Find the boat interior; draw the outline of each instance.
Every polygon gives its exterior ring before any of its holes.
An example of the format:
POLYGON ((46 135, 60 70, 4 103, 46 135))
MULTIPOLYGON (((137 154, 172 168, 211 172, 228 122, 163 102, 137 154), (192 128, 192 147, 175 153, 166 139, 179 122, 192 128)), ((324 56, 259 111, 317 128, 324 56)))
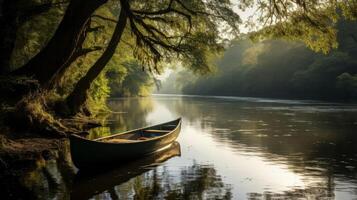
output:
POLYGON ((115 143, 127 143, 136 142, 139 140, 145 140, 150 139, 164 135, 172 131, 177 126, 177 122, 175 121, 173 122, 155 126, 142 129, 140 129, 128 132, 125 132, 121 134, 114 135, 111 137, 104 137, 106 138, 99 139, 96 141, 115 143))

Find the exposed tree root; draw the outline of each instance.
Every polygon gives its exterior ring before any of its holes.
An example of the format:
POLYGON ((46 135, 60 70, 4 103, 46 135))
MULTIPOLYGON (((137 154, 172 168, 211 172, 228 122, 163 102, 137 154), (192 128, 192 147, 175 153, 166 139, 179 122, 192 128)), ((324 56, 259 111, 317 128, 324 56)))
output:
POLYGON ((14 110, 11 112, 8 123, 10 126, 16 129, 16 131, 23 131, 36 133, 44 136, 57 138, 66 137, 70 134, 85 134, 88 129, 93 127, 100 126, 100 123, 89 117, 78 115, 69 119, 63 119, 62 117, 56 116, 52 108, 54 104, 53 95, 47 92, 43 92, 38 91, 38 92, 30 94, 24 98, 16 105, 14 110))

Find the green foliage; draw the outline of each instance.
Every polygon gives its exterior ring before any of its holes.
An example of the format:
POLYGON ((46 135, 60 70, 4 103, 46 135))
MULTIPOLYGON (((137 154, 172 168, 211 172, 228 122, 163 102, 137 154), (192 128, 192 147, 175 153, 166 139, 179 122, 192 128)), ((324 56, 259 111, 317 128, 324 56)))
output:
POLYGON ((200 78, 196 75, 187 70, 182 70, 181 68, 181 70, 173 72, 166 78, 157 90, 155 90, 155 93, 170 94, 178 94, 182 93, 182 89, 186 86, 190 85, 194 85, 196 81, 196 80, 200 78))
MULTIPOLYGON (((44 47, 53 34, 61 20, 66 6, 66 4, 55 6, 53 8, 49 9, 49 11, 42 14, 34 17, 24 23, 18 30, 16 34, 16 41, 14 49, 10 63, 11 70, 18 68, 25 64, 28 61, 44 47)), ((43 4, 49 2, 46 0, 35 0, 25 1, 21 0, 19 3, 23 9, 29 9, 37 5, 43 4)))
POLYGON ((93 83, 92 83, 90 91, 90 95, 88 99, 90 105, 89 108, 90 108, 92 112, 96 112, 104 110, 107 110, 106 104, 107 98, 108 98, 110 94, 109 81, 105 75, 104 73, 101 73, 93 83))
POLYGON ((121 72, 117 70, 113 69, 112 70, 108 70, 106 74, 110 81, 111 95, 112 97, 131 96, 146 96, 150 94, 153 86, 154 86, 154 81, 152 77, 148 71, 144 71, 142 66, 135 62, 128 62, 123 64, 126 70, 126 74, 125 75, 121 72), (118 78, 121 74, 122 78, 118 78))
POLYGON ((241 8, 256 7, 257 10, 246 23, 248 27, 257 29, 251 36, 252 39, 259 40, 277 38, 304 42, 311 49, 318 52, 328 53, 330 50, 338 47, 336 25, 339 20, 355 20, 357 15, 356 16, 357 1, 355 0, 340 1, 336 0, 328 1, 303 0, 295 1, 277 1, 263 0, 258 2, 252 1, 243 1, 240 5, 241 8))
POLYGON ((292 41, 299 41, 303 42, 310 48, 315 51, 319 52, 328 53, 330 50, 338 47, 338 44, 336 36, 337 34, 336 30, 332 26, 328 26, 322 29, 319 24, 317 27, 311 26, 306 23, 311 23, 297 18, 295 22, 289 23, 280 23, 262 29, 262 30, 258 31, 251 35, 252 40, 257 40, 258 37, 266 39, 267 38, 273 38, 277 39, 281 38, 292 41))
POLYGON ((357 47, 357 42, 354 42, 351 34, 357 34, 356 22, 349 22, 343 21, 338 24, 339 29, 339 33, 338 37, 340 45, 339 49, 333 51, 326 55, 313 52, 307 48, 301 43, 295 43, 279 40, 268 40, 258 43, 253 43, 247 40, 237 41, 225 52, 224 56, 218 63, 218 73, 207 77, 201 77, 192 83, 188 82, 194 79, 186 74, 182 76, 178 75, 178 79, 176 83, 185 86, 181 86, 183 93, 194 94, 217 95, 246 96, 292 98, 344 99, 345 100, 356 99, 356 88, 355 77, 357 73, 357 61, 355 54, 357 47))

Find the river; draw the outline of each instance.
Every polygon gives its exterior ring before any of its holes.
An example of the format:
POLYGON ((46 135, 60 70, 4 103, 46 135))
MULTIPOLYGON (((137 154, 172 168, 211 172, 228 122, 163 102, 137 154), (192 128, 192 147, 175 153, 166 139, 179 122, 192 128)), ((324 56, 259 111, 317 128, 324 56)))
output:
POLYGON ((78 181, 71 195, 99 199, 125 199, 129 198, 144 199, 316 199, 357 199, 357 105, 311 101, 280 100, 255 98, 155 95, 147 98, 135 98, 113 99, 109 102, 110 108, 115 112, 107 118, 108 126, 92 131, 90 137, 94 138, 116 132, 164 122, 180 117, 183 119, 182 130, 178 140, 179 146, 162 159, 153 159, 99 175, 94 177, 78 181))

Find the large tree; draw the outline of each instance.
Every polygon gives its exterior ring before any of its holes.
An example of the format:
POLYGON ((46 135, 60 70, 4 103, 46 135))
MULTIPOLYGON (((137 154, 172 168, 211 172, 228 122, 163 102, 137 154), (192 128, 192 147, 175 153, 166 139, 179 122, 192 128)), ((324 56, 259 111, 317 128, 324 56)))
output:
POLYGON ((155 1, 147 1, 145 2, 120 0, 121 12, 112 38, 102 56, 98 60, 78 82, 73 91, 67 98, 67 102, 69 106, 74 113, 78 112, 85 103, 88 91, 92 82, 103 70, 105 66, 113 55, 119 42, 127 21, 130 23, 127 29, 134 37, 133 44, 135 57, 151 70, 160 71, 160 64, 164 61, 168 62, 172 61, 179 62, 183 62, 192 69, 199 71, 209 71, 208 54, 220 51, 224 48, 224 37, 231 36, 237 36, 238 32, 238 24, 240 20, 239 16, 232 10, 232 4, 228 1, 223 2, 219 1, 187 1, 177 0, 163 1, 159 3, 155 1), (226 28, 225 36, 220 29, 224 27, 226 28))

